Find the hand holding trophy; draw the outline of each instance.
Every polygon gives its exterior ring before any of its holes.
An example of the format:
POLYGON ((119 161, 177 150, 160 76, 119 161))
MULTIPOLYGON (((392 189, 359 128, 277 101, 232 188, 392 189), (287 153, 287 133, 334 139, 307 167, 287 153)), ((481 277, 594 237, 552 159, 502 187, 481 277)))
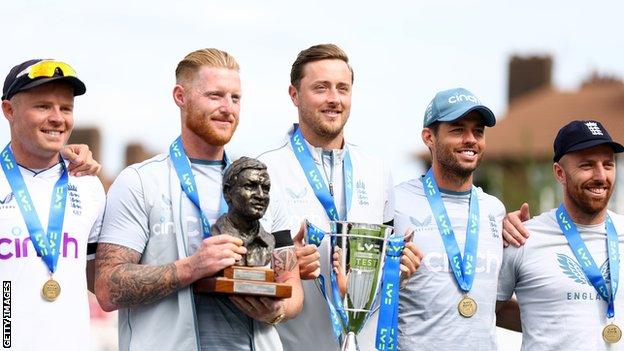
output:
POLYGON ((376 347, 380 349, 391 349, 391 344, 396 347, 398 312, 398 292, 400 276, 400 260, 404 245, 404 236, 393 235, 393 227, 384 225, 337 221, 331 223, 331 233, 323 235, 319 234, 319 229, 308 223, 308 237, 315 234, 317 238, 307 242, 320 242, 325 235, 331 242, 331 251, 327 262, 323 262, 331 267, 328 288, 324 287, 324 277, 318 281, 320 291, 328 291, 326 298, 329 308, 332 326, 335 333, 340 335, 343 351, 352 351, 359 350, 357 343, 356 336, 368 321, 369 317, 379 307, 376 347))
POLYGON ((286 298, 291 297, 292 289, 290 285, 274 282, 274 273, 272 269, 266 268, 271 262, 273 252, 276 246, 276 240, 272 234, 266 232, 260 224, 259 219, 264 215, 269 203, 270 180, 264 164, 256 159, 243 157, 232 163, 224 173, 223 189, 224 197, 228 207, 228 212, 222 215, 211 228, 212 235, 228 234, 241 239, 248 252, 236 264, 225 269, 221 277, 211 277, 198 280, 194 285, 194 292, 202 292, 250 295, 286 298))

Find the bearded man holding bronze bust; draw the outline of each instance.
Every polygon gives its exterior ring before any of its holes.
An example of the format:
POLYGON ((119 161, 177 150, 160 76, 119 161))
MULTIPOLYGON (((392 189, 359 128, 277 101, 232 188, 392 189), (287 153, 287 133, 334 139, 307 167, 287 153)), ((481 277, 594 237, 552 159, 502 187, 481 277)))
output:
MULTIPOLYGON (((283 319, 294 318, 301 309, 303 296, 297 263, 275 264, 274 276, 277 283, 286 283, 293 289, 291 298, 274 298, 263 296, 194 293, 195 284, 205 278, 215 278, 231 268, 258 258, 270 257, 273 251, 261 239, 259 255, 248 253, 241 237, 230 235, 229 229, 236 233, 260 230, 254 221, 240 221, 237 215, 226 215, 223 221, 232 223, 231 228, 211 227, 221 215, 229 211, 223 198, 223 171, 231 164, 224 150, 238 125, 242 94, 238 62, 229 54, 221 50, 210 48, 193 51, 180 61, 175 71, 176 82, 172 96, 180 111, 180 134, 170 146, 169 150, 141 163, 130 166, 121 172, 109 190, 96 260, 96 295, 103 309, 109 311, 119 309, 119 349, 166 350, 187 350, 282 351, 282 344, 273 325, 283 319)), ((280 211, 279 220, 263 224, 265 231, 275 236, 278 245, 283 232, 290 238, 285 209, 280 211)), ((246 185, 233 197, 232 214, 237 211, 236 198, 249 195, 255 215, 263 211, 267 200, 250 193, 246 185)), ((271 202, 273 206, 283 207, 283 201, 276 195, 271 202)), ((287 247, 278 251, 280 257, 293 257, 294 250, 289 256, 287 247)), ((243 174, 257 172, 253 170, 242 170, 243 174)))

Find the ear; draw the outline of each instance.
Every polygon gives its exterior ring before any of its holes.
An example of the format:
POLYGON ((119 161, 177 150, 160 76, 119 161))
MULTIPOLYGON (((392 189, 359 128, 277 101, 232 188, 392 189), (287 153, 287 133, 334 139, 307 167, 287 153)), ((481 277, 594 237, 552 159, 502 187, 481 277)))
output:
POLYGON ((553 165, 553 172, 556 179, 559 184, 564 185, 566 181, 565 172, 563 168, 559 162, 555 162, 553 165))
POLYGON ((178 84, 177 83, 173 89, 173 97, 174 101, 178 107, 182 108, 184 106, 185 102, 185 89, 182 85, 178 84))
POLYGON ((299 101, 298 92, 297 88, 292 85, 290 85, 288 89, 289 97, 290 95, 291 100, 295 106, 299 107, 299 101))
POLYGON ((2 110, 5 117, 8 121, 10 125, 13 122, 14 118, 14 109, 12 104, 10 100, 3 100, 2 103, 2 110))
POLYGON ((421 136, 421 137, 425 145, 430 149, 432 149, 435 142, 435 136, 433 132, 430 128, 426 127, 422 129, 421 136))
POLYGON ((224 183, 223 185, 223 189, 222 190, 224 199, 229 208, 231 204, 231 198, 229 194, 230 187, 228 184, 224 183))

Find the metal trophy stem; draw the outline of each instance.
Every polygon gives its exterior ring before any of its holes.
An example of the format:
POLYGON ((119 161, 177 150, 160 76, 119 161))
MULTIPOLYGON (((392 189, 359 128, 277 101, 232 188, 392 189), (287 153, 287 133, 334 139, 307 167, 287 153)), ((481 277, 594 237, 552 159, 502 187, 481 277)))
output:
POLYGON ((341 316, 343 340, 342 349, 352 351, 358 350, 356 336, 362 329, 378 303, 377 299, 381 286, 381 282, 386 253, 387 241, 393 231, 393 227, 384 225, 348 222, 332 222, 330 235, 331 243, 331 253, 327 263, 334 269, 330 270, 335 274, 331 287, 332 295, 329 299, 341 316))
POLYGON ((345 339, 341 348, 341 351, 360 351, 360 349, 357 343, 356 336, 354 332, 349 332, 344 339, 345 339))

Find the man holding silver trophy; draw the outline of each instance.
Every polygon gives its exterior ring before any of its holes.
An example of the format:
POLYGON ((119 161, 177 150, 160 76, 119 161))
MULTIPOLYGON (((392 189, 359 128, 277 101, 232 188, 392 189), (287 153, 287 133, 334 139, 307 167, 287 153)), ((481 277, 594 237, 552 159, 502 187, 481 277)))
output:
MULTIPOLYGON (((365 153, 358 147, 345 141, 343 128, 350 114, 353 71, 343 50, 332 44, 314 45, 300 52, 291 69, 290 97, 297 109, 299 122, 290 129, 280 147, 260 155, 259 159, 266 164, 273 183, 280 185, 271 188, 271 197, 282 196, 289 206, 296 224, 307 221, 306 245, 302 245, 302 234, 295 237, 300 274, 304 284, 305 298, 302 312, 297 318, 280 324, 278 330, 285 350, 317 351, 322 350, 337 350, 341 347, 337 339, 353 342, 353 336, 359 331, 361 335, 359 349, 364 350, 376 350, 377 313, 372 313, 377 302, 389 309, 396 298, 375 299, 381 287, 385 257, 389 257, 387 267, 398 283, 399 265, 403 280, 413 274, 420 264, 421 254, 414 244, 405 239, 400 231, 388 245, 394 213, 393 187, 390 171, 381 160, 365 153), (338 265, 343 269, 331 269, 333 253, 344 252, 338 265), (346 281, 341 289, 339 282, 346 281)), ((381 342, 396 343, 396 331, 390 333, 390 328, 381 328, 381 342)), ((389 312, 380 320, 390 326, 396 316, 389 312)), ((389 295, 398 288, 396 283, 385 283, 389 295)), ((271 204, 263 220, 271 220, 271 204)))

